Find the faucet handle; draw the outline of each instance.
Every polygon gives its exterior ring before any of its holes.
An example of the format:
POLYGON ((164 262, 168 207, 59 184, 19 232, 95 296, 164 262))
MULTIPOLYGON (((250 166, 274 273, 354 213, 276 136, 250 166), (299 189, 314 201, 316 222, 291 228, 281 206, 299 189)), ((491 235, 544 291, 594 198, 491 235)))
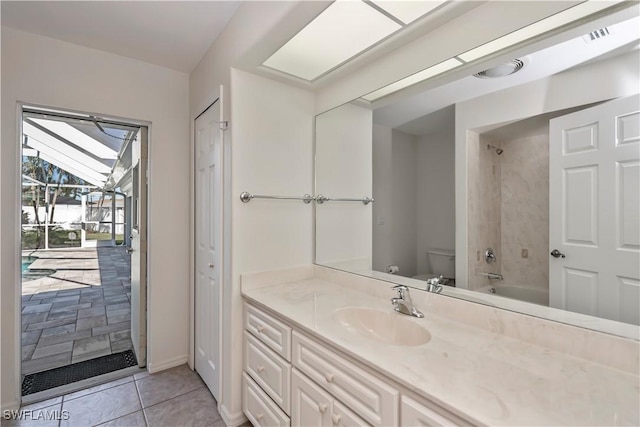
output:
POLYGON ((392 289, 397 290, 399 298, 404 300, 407 299, 408 295, 406 294, 409 292, 409 288, 407 286, 403 285, 396 285, 392 287, 392 289))

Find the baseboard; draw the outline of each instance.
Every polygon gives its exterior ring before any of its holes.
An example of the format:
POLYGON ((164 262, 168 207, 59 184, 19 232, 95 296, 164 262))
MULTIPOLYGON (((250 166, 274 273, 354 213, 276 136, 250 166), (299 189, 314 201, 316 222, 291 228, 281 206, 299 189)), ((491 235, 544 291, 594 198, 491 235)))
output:
POLYGON ((147 369, 150 373, 154 373, 185 364, 188 362, 188 355, 184 355, 157 363, 147 363, 147 369))
POLYGON ((218 404, 218 411, 221 416, 227 427, 232 427, 239 426, 246 422, 247 419, 243 412, 238 412, 234 414, 230 414, 229 412, 223 404, 218 404))
MULTIPOLYGON (((20 407, 20 402, 16 400, 15 401, 9 402, 3 402, 1 405, 1 409, 4 413, 4 411, 18 410, 20 407)), ((0 418, 2 418, 1 415, 3 414, 0 414, 0 418)))

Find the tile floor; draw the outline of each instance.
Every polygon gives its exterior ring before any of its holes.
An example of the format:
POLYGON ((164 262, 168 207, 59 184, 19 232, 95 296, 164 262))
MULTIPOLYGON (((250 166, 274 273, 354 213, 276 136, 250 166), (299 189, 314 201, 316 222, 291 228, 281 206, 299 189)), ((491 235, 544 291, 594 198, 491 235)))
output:
POLYGON ((126 350, 132 348, 130 332, 130 258, 124 247, 105 247, 101 248, 84 248, 23 251, 23 255, 38 257, 29 268, 57 270, 51 276, 22 281, 22 375, 46 370, 126 350))
POLYGON ((164 426, 168 427, 197 426, 224 427, 225 425, 217 411, 216 402, 198 375, 186 365, 177 367, 154 374, 143 373, 139 374, 59 397, 23 407, 32 419, 2 421, 2 426, 40 427, 109 426, 145 427, 164 426), (58 414, 57 420, 42 420, 49 414, 58 414))

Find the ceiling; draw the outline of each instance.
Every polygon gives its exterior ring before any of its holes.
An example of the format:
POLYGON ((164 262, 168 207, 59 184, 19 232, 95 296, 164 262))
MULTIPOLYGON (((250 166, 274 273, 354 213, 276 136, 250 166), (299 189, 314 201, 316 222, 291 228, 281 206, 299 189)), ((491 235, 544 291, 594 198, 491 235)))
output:
POLYGON ((4 26, 105 51, 188 73, 192 71, 221 32, 240 4, 239 1, 3 1, 1 3, 1 21, 4 26))
POLYGON ((588 42, 581 36, 527 55, 530 63, 519 72, 510 76, 496 79, 480 79, 470 76, 409 96, 404 97, 393 103, 374 110, 374 122, 415 135, 423 135, 433 131, 433 124, 439 122, 450 123, 443 117, 454 114, 452 109, 441 110, 452 105, 490 93, 543 78, 591 62, 637 50, 640 42, 640 18, 636 17, 607 27, 611 30, 611 35, 600 40, 588 42), (435 112, 438 113, 432 117, 428 116, 435 112))

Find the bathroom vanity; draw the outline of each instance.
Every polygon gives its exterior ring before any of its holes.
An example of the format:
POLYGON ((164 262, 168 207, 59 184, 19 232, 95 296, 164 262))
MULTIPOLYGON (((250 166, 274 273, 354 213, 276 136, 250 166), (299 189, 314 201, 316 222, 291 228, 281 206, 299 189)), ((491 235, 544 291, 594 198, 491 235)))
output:
POLYGON ((638 366, 640 346, 635 341, 573 327, 416 290, 412 292, 413 302, 426 316, 421 319, 395 313, 389 299, 395 294, 387 283, 317 266, 311 266, 292 270, 242 275, 242 292, 244 299, 243 411, 254 426, 338 426, 368 425, 381 426, 506 425, 637 425, 640 421, 640 392, 638 388, 638 366))

